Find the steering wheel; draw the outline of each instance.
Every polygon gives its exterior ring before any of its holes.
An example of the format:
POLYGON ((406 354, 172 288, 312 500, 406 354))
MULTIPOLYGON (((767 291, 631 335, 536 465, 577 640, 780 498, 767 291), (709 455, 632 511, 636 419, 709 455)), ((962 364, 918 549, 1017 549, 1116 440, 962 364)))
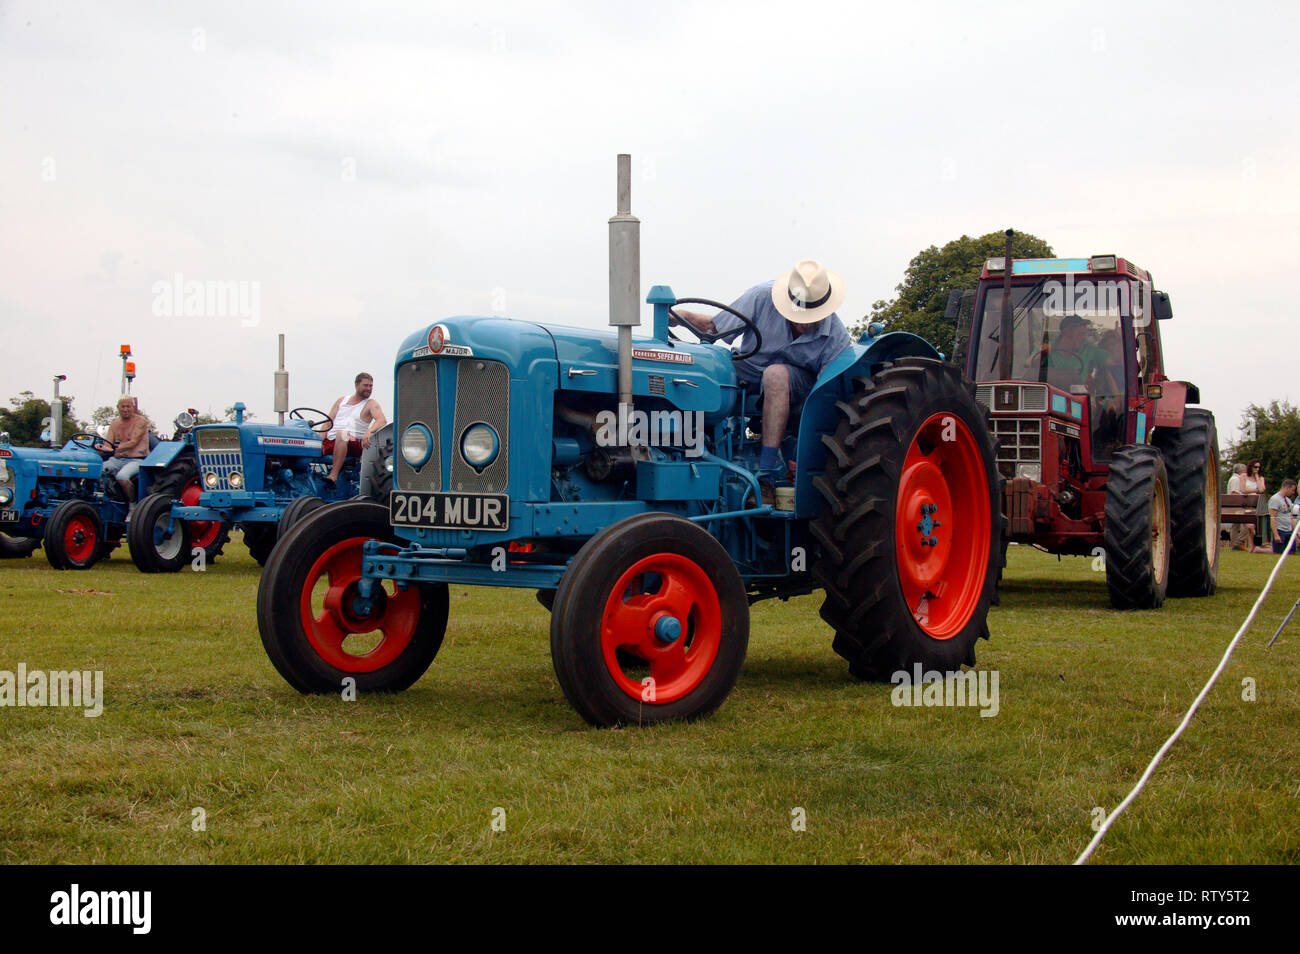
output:
POLYGON ((327 431, 333 424, 333 417, 318 409, 309 407, 298 407, 289 412, 290 418, 304 421, 310 429, 315 430, 322 424, 328 424, 327 431), (320 420, 310 420, 300 412, 310 412, 320 416, 320 420))
MULTIPOLYGON (((699 298, 684 298, 676 300, 675 304, 701 304, 727 312, 741 320, 748 330, 753 331, 754 345, 750 350, 742 352, 733 352, 733 360, 743 360, 756 354, 762 348, 762 335, 754 321, 731 306, 715 301, 699 298)), ((688 328, 701 340, 711 343, 718 342, 722 337, 734 334, 734 330, 720 334, 712 334, 699 330, 673 311, 670 306, 669 315, 688 328)), ((675 334, 669 332, 676 341, 687 341, 675 334)))
POLYGON ((105 451, 95 445, 102 444, 107 444, 104 438, 97 435, 86 432, 79 432, 68 437, 70 442, 83 449, 100 454, 105 459, 112 454, 112 450, 105 451), (89 443, 82 442, 87 440, 89 443))

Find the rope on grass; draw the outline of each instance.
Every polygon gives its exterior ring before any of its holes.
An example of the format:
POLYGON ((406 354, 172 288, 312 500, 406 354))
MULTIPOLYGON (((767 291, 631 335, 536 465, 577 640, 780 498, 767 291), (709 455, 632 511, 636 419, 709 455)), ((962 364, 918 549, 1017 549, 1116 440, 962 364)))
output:
POLYGON ((1287 544, 1247 617, 1228 646, 1220 662, 1178 726, 1157 752, 1136 784, 1128 794, 1105 819, 1088 845, 1073 864, 1081 865, 1086 863, 1118 817, 1131 803, 1141 791, 1164 756, 1178 739, 1190 723, 1192 717, 1226 666, 1238 643, 1253 622, 1262 604, 1266 598, 1285 560, 1290 553, 1300 527, 1300 521, 1296 521, 1287 544))

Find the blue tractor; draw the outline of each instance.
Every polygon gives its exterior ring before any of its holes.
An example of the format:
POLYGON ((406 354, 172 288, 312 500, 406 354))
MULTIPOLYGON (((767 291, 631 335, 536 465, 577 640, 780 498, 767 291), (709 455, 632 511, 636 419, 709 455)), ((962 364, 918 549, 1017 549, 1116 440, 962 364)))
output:
POLYGON ((333 487, 326 481, 331 461, 322 454, 323 432, 332 422, 327 414, 311 408, 294 408, 284 425, 256 423, 243 420, 244 403, 235 403, 235 421, 194 427, 182 475, 173 483, 160 485, 136 506, 127 536, 133 562, 143 573, 174 572, 191 563, 195 548, 195 526, 240 526, 249 552, 258 563, 264 565, 281 532, 308 513, 333 502, 349 500, 364 492, 367 496, 386 497, 390 485, 391 427, 380 431, 360 459, 349 459, 333 487))
POLYGON ((338 692, 348 678, 359 691, 403 690, 424 674, 442 643, 449 616, 448 583, 533 588, 551 615, 551 652, 560 687, 577 712, 592 725, 644 724, 698 717, 719 707, 737 680, 749 639, 749 604, 825 590, 822 615, 835 631, 833 646, 860 679, 885 679, 916 664, 951 672, 973 663, 976 639, 989 636, 986 621, 1000 564, 1000 480, 984 412, 962 372, 918 336, 872 330, 825 368, 803 405, 792 413, 784 450, 795 465, 793 496, 764 505, 758 479, 758 398, 739 382, 732 361, 758 346, 751 321, 738 353, 714 343, 679 340, 669 333, 671 309, 682 302, 665 285, 652 287, 653 335, 632 339, 638 308, 635 220, 627 209, 626 157, 620 157, 620 212, 611 222, 611 311, 618 333, 492 317, 454 317, 423 327, 400 344, 395 364, 395 466, 388 501, 346 503, 300 520, 276 548, 260 580, 257 609, 263 646, 280 675, 300 692, 338 692))

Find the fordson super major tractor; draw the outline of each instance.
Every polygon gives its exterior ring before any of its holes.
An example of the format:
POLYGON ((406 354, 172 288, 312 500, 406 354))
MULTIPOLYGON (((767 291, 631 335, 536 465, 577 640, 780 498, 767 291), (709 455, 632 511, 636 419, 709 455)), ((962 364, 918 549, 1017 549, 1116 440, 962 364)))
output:
POLYGON ((333 487, 326 482, 331 460, 322 455, 323 432, 332 422, 326 413, 310 408, 294 408, 286 424, 266 424, 243 420, 244 404, 235 403, 235 421, 195 426, 185 482, 163 487, 141 500, 132 516, 128 536, 132 560, 143 573, 174 572, 192 563, 195 525, 240 526, 249 552, 258 563, 264 565, 280 533, 305 514, 333 502, 352 499, 360 494, 386 498, 391 476, 386 466, 391 455, 391 427, 380 430, 360 460, 349 458, 333 487))
POLYGON ((560 687, 581 716, 594 725, 643 724, 701 716, 720 705, 737 679, 747 648, 751 602, 826 590, 821 614, 835 630, 834 647, 857 677, 880 680, 917 663, 951 672, 973 663, 976 639, 982 637, 999 567, 1000 482, 985 417, 961 371, 920 338, 900 333, 863 337, 825 368, 803 405, 792 412, 784 455, 795 462, 793 500, 764 504, 756 472, 760 450, 757 395, 740 384, 732 360, 758 349, 757 330, 746 315, 738 352, 712 342, 681 341, 669 333, 671 308, 687 302, 665 286, 652 287, 653 336, 632 338, 639 319, 639 225, 630 212, 628 158, 619 156, 618 213, 610 221, 610 332, 491 317, 451 317, 419 328, 401 344, 396 359, 394 482, 386 503, 344 503, 302 518, 274 549, 259 584, 258 619, 263 644, 278 673, 301 692, 337 692, 349 677, 358 691, 404 690, 422 675, 440 648, 449 617, 448 583, 532 588, 551 613, 551 652, 560 687))
POLYGON ((1006 479, 1002 504, 1009 541, 1032 544, 1053 553, 1103 556, 1110 599, 1115 608, 1156 608, 1167 596, 1207 596, 1215 591, 1218 566, 1218 444, 1214 417, 1208 410, 1186 406, 1200 401, 1198 386, 1166 377, 1159 323, 1173 316, 1168 294, 1153 289, 1150 273, 1118 255, 1052 259, 1014 260, 1008 255, 987 261, 974 294, 950 298, 950 315, 960 315, 957 353, 965 350, 967 374, 975 381, 978 400, 991 412, 1000 474, 1006 479))

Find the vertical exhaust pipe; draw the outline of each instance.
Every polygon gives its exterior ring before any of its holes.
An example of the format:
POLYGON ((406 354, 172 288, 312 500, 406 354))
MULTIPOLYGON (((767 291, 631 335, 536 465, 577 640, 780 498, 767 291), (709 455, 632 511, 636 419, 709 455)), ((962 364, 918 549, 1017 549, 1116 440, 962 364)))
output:
POLYGON ((617 212, 609 221, 609 301, 610 325, 618 328, 618 380, 621 432, 626 433, 626 422, 633 403, 632 362, 632 329, 640 325, 639 310, 639 220, 630 212, 631 162, 629 154, 619 154, 617 158, 617 212))

